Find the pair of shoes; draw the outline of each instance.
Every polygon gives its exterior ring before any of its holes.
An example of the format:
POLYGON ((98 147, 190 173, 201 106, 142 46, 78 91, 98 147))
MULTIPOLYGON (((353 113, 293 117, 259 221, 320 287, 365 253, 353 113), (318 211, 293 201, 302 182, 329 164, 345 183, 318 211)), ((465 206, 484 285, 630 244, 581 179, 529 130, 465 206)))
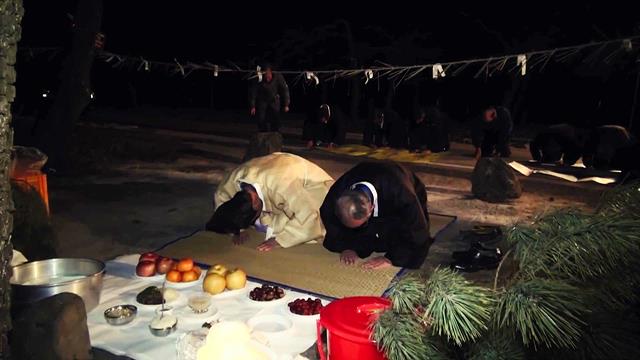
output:
POLYGON ((501 250, 498 248, 489 248, 478 242, 474 242, 468 250, 464 251, 455 251, 452 253, 452 257, 457 260, 470 259, 474 257, 479 253, 482 255, 498 257, 502 256, 501 250))
POLYGON ((450 269, 454 270, 466 272, 475 272, 481 270, 491 270, 497 268, 503 256, 498 256, 484 255, 479 252, 478 251, 473 258, 469 260, 467 259, 454 262, 450 265, 450 269))
POLYGON ((496 241, 496 243, 503 234, 501 228, 497 226, 475 226, 471 229, 462 231, 461 232, 463 239, 469 243, 484 243, 496 241))
POLYGON ((455 261, 450 264, 451 269, 466 272, 474 272, 480 270, 484 270, 495 269, 499 264, 502 259, 502 253, 500 249, 496 247, 487 247, 478 241, 474 241, 468 250, 464 251, 458 251, 451 253, 455 261))

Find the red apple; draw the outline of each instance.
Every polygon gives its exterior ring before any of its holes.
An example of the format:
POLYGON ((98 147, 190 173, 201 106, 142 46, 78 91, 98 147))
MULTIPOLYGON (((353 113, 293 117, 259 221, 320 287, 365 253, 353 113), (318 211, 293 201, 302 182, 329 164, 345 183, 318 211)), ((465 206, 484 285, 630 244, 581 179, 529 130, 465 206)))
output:
POLYGON ((156 270, 158 274, 166 274, 172 268, 173 264, 173 260, 169 258, 165 257, 159 257, 156 261, 156 270))
POLYGON ((141 260, 136 267, 136 274, 139 276, 143 277, 147 277, 155 275, 156 269, 156 264, 154 261, 146 260, 141 260))
POLYGON ((152 261, 155 262, 160 256, 157 254, 152 252, 148 252, 142 254, 139 259, 139 262, 146 260, 152 261))

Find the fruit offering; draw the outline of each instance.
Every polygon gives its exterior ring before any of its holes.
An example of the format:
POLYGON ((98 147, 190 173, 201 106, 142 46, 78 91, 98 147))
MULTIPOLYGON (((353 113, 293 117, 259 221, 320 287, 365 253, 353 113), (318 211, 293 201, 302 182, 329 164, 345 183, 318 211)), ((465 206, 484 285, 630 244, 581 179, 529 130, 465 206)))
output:
POLYGON ((203 290, 208 293, 214 295, 221 293, 226 289, 233 290, 243 289, 245 287, 247 280, 247 275, 242 269, 236 268, 229 271, 225 265, 217 264, 209 269, 203 283, 203 290))
POLYGON ((313 299, 309 298, 305 299, 300 298, 293 301, 288 304, 289 309, 292 313, 300 315, 315 315, 319 314, 323 306, 320 299, 313 299))
POLYGON ((192 258, 183 258, 172 266, 166 273, 166 277, 167 281, 175 283, 183 283, 195 281, 200 278, 201 270, 194 262, 192 258))
POLYGON ((152 252, 148 252, 141 255, 139 259, 138 263, 136 267, 136 274, 141 277, 149 277, 153 276, 157 274, 165 274, 173 267, 174 263, 172 259, 164 257, 152 252))
POLYGON ((262 286, 254 288, 249 295, 250 299, 256 301, 270 301, 279 299, 284 297, 284 290, 277 286, 273 285, 269 285, 263 284, 262 286))

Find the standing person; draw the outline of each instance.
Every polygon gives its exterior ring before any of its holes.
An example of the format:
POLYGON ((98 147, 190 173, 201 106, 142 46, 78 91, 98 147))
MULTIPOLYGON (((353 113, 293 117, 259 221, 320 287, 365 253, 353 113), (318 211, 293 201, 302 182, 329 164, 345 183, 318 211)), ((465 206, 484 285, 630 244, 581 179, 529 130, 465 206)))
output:
POLYGON ((490 105, 492 106, 485 107, 480 116, 473 120, 471 132, 472 142, 475 148, 475 158, 496 156, 507 157, 511 155, 510 145, 509 144, 513 127, 513 122, 509 110, 504 107, 490 105))
POLYGON ((346 264, 353 264, 358 257, 365 258, 375 252, 385 252, 384 256, 375 257, 363 263, 362 267, 374 269, 392 266, 418 268, 423 264, 433 240, 429 231, 429 216, 427 206, 427 194, 424 184, 412 171, 395 162, 362 162, 342 175, 330 189, 320 209, 320 214, 326 230, 323 246, 330 251, 340 253, 340 261, 346 264))
POLYGON ((280 115, 281 107, 285 113, 289 111, 290 99, 289 88, 282 74, 274 72, 271 65, 267 64, 262 68, 264 72, 261 82, 259 78, 254 79, 250 85, 249 92, 249 98, 250 112, 251 116, 257 116, 258 128, 260 132, 270 132, 268 131, 278 132, 280 127, 280 115))
POLYGON ((307 140, 307 148, 311 149, 316 146, 326 145, 330 148, 336 145, 340 145, 344 144, 346 135, 344 121, 344 114, 336 107, 326 104, 322 104, 316 111, 313 118, 308 119, 305 123, 305 127, 303 132, 305 140, 307 140))

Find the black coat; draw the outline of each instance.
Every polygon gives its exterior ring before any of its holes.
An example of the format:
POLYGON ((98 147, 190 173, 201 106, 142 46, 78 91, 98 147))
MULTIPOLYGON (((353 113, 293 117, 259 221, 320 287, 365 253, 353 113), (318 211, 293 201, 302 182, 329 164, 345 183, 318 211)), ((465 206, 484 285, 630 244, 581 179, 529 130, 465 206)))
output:
POLYGON ((320 141, 326 143, 333 143, 338 145, 342 145, 345 143, 346 135, 346 115, 336 106, 330 104, 330 117, 326 123, 321 122, 321 118, 323 114, 319 105, 314 107, 314 112, 310 111, 305 120, 303 130, 303 140, 311 141, 315 142, 320 141))
POLYGON ((497 116, 492 122, 485 122, 481 116, 476 117, 471 125, 471 135, 473 145, 477 148, 482 148, 482 157, 491 157, 495 151, 502 157, 509 157, 511 152, 509 144, 513 127, 513 122, 509 110, 503 107, 496 107, 496 112, 497 116))
POLYGON ((584 143, 584 138, 580 130, 568 124, 558 124, 551 126, 537 134, 535 138, 529 143, 529 148, 532 158, 537 161, 545 163, 555 163, 562 159, 564 165, 573 165, 582 155, 584 143))
POLYGON ((395 148, 404 148, 407 146, 408 134, 408 126, 406 122, 398 113, 391 109, 375 109, 365 123, 363 135, 363 144, 367 146, 374 145, 379 147, 384 146, 389 146, 395 148), (381 113, 384 116, 382 125, 377 121, 381 113))
POLYGON ((333 252, 341 252, 345 250, 353 250, 362 258, 369 256, 374 252, 384 252, 386 257, 396 266, 411 268, 419 268, 425 260, 432 242, 429 230, 429 220, 427 206, 427 193, 424 185, 414 173, 403 166, 392 162, 363 162, 348 171, 336 181, 329 191, 320 209, 321 217, 326 229, 326 234, 323 246, 333 252), (378 216, 370 218, 367 224, 360 228, 352 229, 345 227, 334 213, 337 199, 354 184, 362 181, 370 182, 375 188, 378 196, 378 216))
POLYGON ((426 109, 420 109, 414 118, 414 121, 409 132, 410 149, 417 150, 422 150, 427 149, 433 152, 439 152, 448 151, 450 147, 446 115, 436 107, 430 107, 426 109), (421 122, 417 122, 420 117, 421 113, 424 113, 424 117, 421 122))
POLYGON ((592 130, 585 144, 583 152, 583 164, 588 167, 593 167, 600 170, 608 170, 614 167, 614 163, 620 163, 615 158, 616 154, 620 149, 630 147, 634 145, 636 140, 626 129, 620 126, 612 125, 603 125, 592 130))
POLYGON ((260 107, 261 104, 271 107, 279 111, 281 106, 289 106, 290 102, 290 95, 288 86, 285 79, 281 73, 273 72, 273 79, 268 83, 263 77, 263 81, 258 82, 257 78, 251 80, 249 88, 249 103, 250 107, 260 107))

